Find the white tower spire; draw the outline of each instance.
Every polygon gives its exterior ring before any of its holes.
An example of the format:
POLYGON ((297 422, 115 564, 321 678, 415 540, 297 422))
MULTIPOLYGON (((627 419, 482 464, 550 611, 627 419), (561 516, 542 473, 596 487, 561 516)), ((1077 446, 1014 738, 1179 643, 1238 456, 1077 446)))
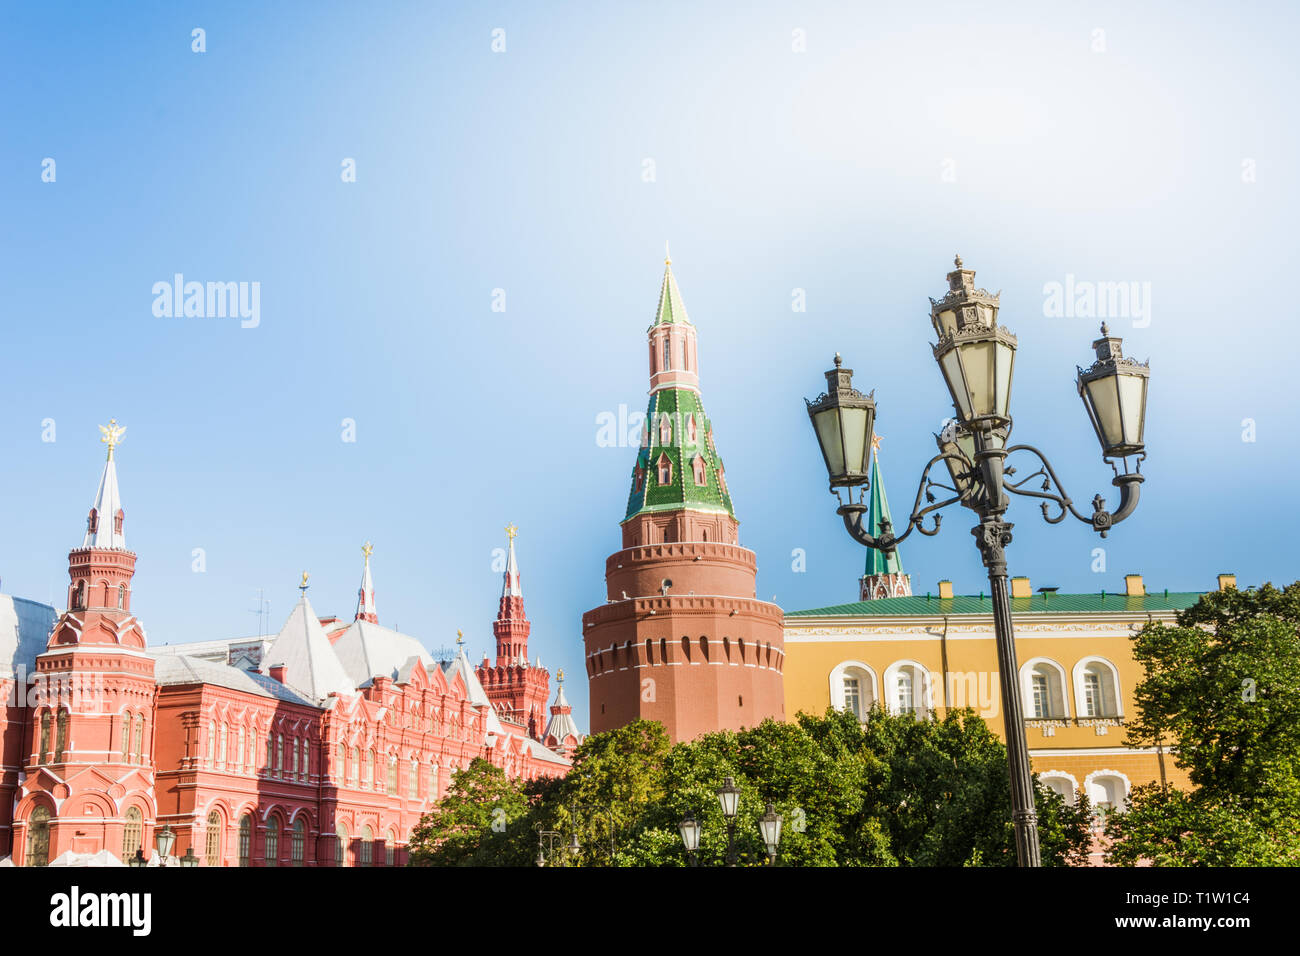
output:
POLYGON ((364 562, 363 576, 358 595, 358 603, 354 620, 365 620, 375 624, 378 620, 375 602, 374 589, 369 562, 373 549, 371 542, 366 542, 362 547, 364 562))

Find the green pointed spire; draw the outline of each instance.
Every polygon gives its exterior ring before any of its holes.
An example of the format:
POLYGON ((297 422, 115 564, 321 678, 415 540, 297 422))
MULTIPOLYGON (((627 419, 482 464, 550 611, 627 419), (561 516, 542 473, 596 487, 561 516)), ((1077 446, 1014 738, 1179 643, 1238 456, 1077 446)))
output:
POLYGON ((664 275, 661 286, 661 292, 652 327, 669 324, 691 325, 676 282, 671 270, 671 259, 666 257, 664 275))
MULTIPOLYGON (((876 537, 881 533, 883 521, 889 521, 893 532, 898 535, 902 530, 893 525, 886 494, 879 466, 877 441, 873 446, 873 458, 870 478, 869 533, 876 537)), ((888 555, 875 548, 867 549, 865 576, 885 574, 903 573, 900 556, 897 550, 888 555)))
POLYGON ((734 516, 723 465, 715 447, 711 423, 705 414, 694 368, 695 330, 689 320, 671 269, 671 260, 666 257, 664 276, 654 323, 648 330, 651 344, 651 390, 641 444, 633 470, 625 522, 638 514, 688 509, 734 516))

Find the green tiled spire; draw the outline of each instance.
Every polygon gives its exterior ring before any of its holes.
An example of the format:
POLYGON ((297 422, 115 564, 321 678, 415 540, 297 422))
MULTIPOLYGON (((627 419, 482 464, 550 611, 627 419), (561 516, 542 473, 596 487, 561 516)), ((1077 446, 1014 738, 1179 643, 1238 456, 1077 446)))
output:
POLYGON ((631 489, 625 521, 638 514, 686 509, 727 514, 734 518, 730 496, 726 489, 724 468, 714 446, 711 424, 704 412, 698 392, 685 388, 664 388, 651 395, 646 417, 647 440, 639 451, 633 471, 631 489), (660 462, 666 458, 670 470, 669 481, 660 485, 660 462), (701 459, 703 484, 697 484, 696 458, 701 459), (663 442, 663 420, 666 415, 668 423, 668 442, 663 442), (693 418, 695 429, 694 439, 689 429, 693 418))
POLYGON ((638 514, 688 509, 734 516, 723 467, 715 447, 711 424, 705 413, 696 383, 698 379, 693 363, 695 330, 690 322, 667 258, 658 306, 650 329, 652 386, 640 450, 634 466, 625 522, 638 514), (661 357, 664 340, 674 339, 671 361, 661 357), (670 333, 661 328, 666 325, 675 327, 670 333), (660 468, 666 462, 667 474, 660 468))
MULTIPOLYGON (((878 453, 878 442, 873 447, 873 460, 870 478, 869 533, 874 536, 880 536, 882 519, 893 523, 879 466, 878 453)), ((866 576, 895 573, 903 573, 899 552, 895 550, 887 556, 879 550, 869 547, 866 558, 865 571, 866 576)), ((898 535, 903 529, 893 526, 892 531, 898 535)))
POLYGON ((680 324, 691 325, 676 282, 671 270, 671 259, 665 258, 665 270, 659 300, 652 327, 668 324, 680 324))

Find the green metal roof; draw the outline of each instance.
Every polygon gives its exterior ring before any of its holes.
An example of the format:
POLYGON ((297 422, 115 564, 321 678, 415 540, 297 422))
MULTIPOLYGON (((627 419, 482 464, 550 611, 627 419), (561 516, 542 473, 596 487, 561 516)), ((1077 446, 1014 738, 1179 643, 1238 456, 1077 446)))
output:
MULTIPOLYGON (((879 466, 878 448, 873 450, 872 469, 870 479, 871 488, 868 517, 870 534, 874 537, 880 536, 882 519, 890 521, 892 527, 892 519, 879 466)), ((867 548, 865 571, 866 576, 895 573, 903 573, 900 556, 897 550, 887 555, 875 548, 867 548)), ((897 535, 902 530, 894 526, 893 531, 897 535)))
MULTIPOLYGON (((1201 592, 1154 592, 1142 597, 1128 597, 1124 593, 1054 594, 1040 593, 1028 598, 1011 599, 1012 614, 1148 613, 1183 610, 1196 604, 1202 596, 1201 592)), ((941 599, 937 595, 885 598, 811 609, 785 612, 785 618, 819 617, 915 615, 919 616, 992 614, 991 596, 986 595, 959 595, 949 599, 941 599)))

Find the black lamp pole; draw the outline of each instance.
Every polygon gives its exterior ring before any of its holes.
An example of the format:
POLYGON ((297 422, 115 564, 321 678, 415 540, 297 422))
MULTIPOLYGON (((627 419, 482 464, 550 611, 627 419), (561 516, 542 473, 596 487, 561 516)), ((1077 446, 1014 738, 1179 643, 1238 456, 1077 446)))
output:
POLYGON ((957 417, 935 438, 940 452, 924 468, 912 512, 901 536, 884 520, 877 535, 863 525, 869 514, 866 496, 876 410, 874 394, 864 395, 852 387, 852 370, 844 369, 837 353, 834 368, 826 373, 828 390, 807 406, 846 529, 857 542, 888 554, 915 529, 930 537, 939 532, 939 510, 957 502, 975 512, 980 523, 972 530, 990 581, 1009 765, 1011 799, 1019 866, 1040 866, 1037 822, 1011 615, 1005 550, 1012 539, 1012 524, 1004 520, 1011 494, 1040 499, 1044 520, 1056 525, 1069 513, 1103 535, 1136 510, 1141 482, 1140 463, 1146 457, 1143 436, 1149 366, 1123 357, 1119 340, 1102 325, 1093 366, 1078 369, 1077 387, 1120 492, 1120 505, 1112 514, 1100 495, 1093 497, 1093 514, 1084 516, 1074 506, 1044 455, 1031 445, 1006 446, 1013 422, 1008 411, 1017 339, 996 321, 1000 297, 973 286, 973 270, 964 270, 958 256, 946 296, 931 300, 931 318, 938 340, 932 349, 950 392, 957 417), (1040 466, 1030 475, 1013 483, 1014 468, 1005 463, 1010 454, 1022 451, 1035 455, 1040 466), (929 478, 932 467, 943 461, 951 484, 929 478), (922 522, 933 512, 933 525, 927 529, 922 522), (934 488, 949 496, 938 502, 934 488), (852 499, 855 486, 861 489, 858 502, 852 499), (840 495, 840 489, 848 489, 848 503, 840 495), (1124 463, 1122 474, 1113 459, 1124 463))

